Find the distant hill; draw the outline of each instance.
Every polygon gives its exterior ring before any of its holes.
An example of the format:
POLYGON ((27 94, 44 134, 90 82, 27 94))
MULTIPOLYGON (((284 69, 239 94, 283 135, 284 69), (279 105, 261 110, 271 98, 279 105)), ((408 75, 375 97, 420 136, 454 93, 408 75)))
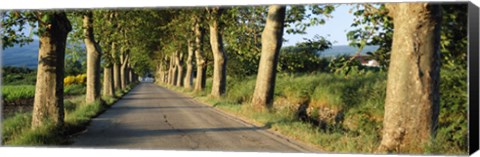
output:
MULTIPOLYGON (((351 55, 355 54, 358 50, 358 48, 353 47, 346 45, 339 45, 335 46, 332 46, 331 48, 321 52, 319 52, 321 56, 326 57, 332 57, 345 54, 347 55, 351 55)), ((365 46, 363 50, 362 50, 360 54, 365 55, 367 51, 368 52, 372 52, 376 51, 379 47, 380 46, 365 46)))
MULTIPOLYGON (((38 54, 39 42, 35 41, 27 45, 21 46, 23 47, 17 46, 13 47, 3 50, 2 57, 3 61, 1 66, 14 66, 21 67, 36 68, 38 64, 38 54)), ((326 50, 318 53, 324 57, 329 57, 336 56, 344 54, 352 55, 356 53, 357 49, 353 47, 346 45, 342 45, 338 46, 332 46, 332 48, 326 50)), ((366 52, 372 52, 379 48, 377 46, 366 46, 360 54, 366 54, 366 52)))
POLYGON ((36 68, 38 64, 38 53, 39 43, 38 41, 34 41, 26 45, 25 45, 21 47, 17 45, 16 46, 4 49, 2 53, 2 66, 16 66, 21 67, 36 68))
POLYGON ((2 52, 2 66, 12 66, 21 67, 36 68, 38 65, 38 56, 39 42, 38 40, 34 40, 34 41, 26 45, 21 46, 21 48, 18 44, 13 47, 7 48, 2 52))

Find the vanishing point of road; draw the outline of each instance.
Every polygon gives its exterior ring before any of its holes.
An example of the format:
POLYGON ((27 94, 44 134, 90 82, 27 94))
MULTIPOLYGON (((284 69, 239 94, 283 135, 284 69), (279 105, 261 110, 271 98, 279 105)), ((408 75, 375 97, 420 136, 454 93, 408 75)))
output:
POLYGON ((319 150, 305 145, 272 132, 263 127, 253 125, 232 116, 210 106, 196 102, 191 98, 156 85, 152 83, 147 83, 143 82, 138 85, 106 111, 97 117, 92 119, 90 124, 85 131, 74 137, 72 147, 95 148, 117 148, 140 149, 179 150, 236 151, 275 152, 318 152, 319 150))

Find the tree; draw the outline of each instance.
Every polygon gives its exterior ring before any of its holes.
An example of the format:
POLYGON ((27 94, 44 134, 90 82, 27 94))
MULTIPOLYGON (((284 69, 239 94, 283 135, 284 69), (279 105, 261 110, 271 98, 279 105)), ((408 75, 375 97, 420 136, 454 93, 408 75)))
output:
POLYGON ((188 54, 186 62, 186 72, 184 80, 184 87, 187 89, 191 89, 192 87, 193 70, 193 66, 194 48, 193 43, 191 39, 188 39, 187 44, 188 54))
POLYGON ((222 11, 221 21, 224 34, 223 39, 225 52, 228 57, 227 71, 227 75, 238 78, 257 74, 259 59, 260 61, 261 43, 261 33, 265 25, 267 13, 267 6, 251 6, 247 7, 231 7, 222 11))
POLYGON ((183 69, 184 69, 183 66, 183 53, 182 53, 178 51, 177 51, 175 55, 175 62, 177 69, 176 67, 177 72, 175 85, 180 87, 183 86, 183 79, 184 81, 183 76, 184 78, 183 72, 184 74, 183 69))
POLYGON ((439 111, 440 54, 439 50, 441 15, 439 5, 428 3, 401 3, 397 4, 385 4, 389 11, 389 16, 393 17, 394 30, 391 57, 388 72, 387 90, 386 94, 382 141, 378 149, 381 152, 402 151, 415 151, 422 152, 423 146, 429 142, 432 138, 436 128, 439 111))
POLYGON ((275 84, 277 61, 278 63, 278 56, 282 43, 283 30, 284 26, 285 14, 285 6, 273 5, 269 7, 267 21, 264 30, 262 34, 262 49, 260 62, 258 72, 255 89, 252 101, 252 104, 258 109, 269 108, 273 102, 273 96, 275 84))
POLYGON ((278 67, 278 71, 282 72, 297 73, 316 72, 323 71, 327 71, 328 63, 326 59, 322 59, 318 53, 322 51, 331 47, 331 43, 323 37, 316 35, 313 39, 309 39, 303 42, 297 43, 296 46, 289 46, 285 47, 280 50, 278 67))
POLYGON ((205 87, 206 75, 206 61, 204 53, 202 50, 202 43, 204 34, 202 30, 200 22, 201 22, 201 16, 197 15, 195 15, 194 27, 195 45, 195 53, 197 69, 196 74, 196 78, 194 90, 197 91, 203 91, 205 87))
POLYGON ((124 51, 121 51, 120 60, 120 79, 121 89, 124 90, 125 90, 128 84, 127 75, 127 66, 129 61, 130 53, 129 55, 129 51, 127 48, 123 48, 128 46, 125 46, 121 48, 124 51))
POLYGON ((100 98, 100 91, 101 87, 100 78, 100 64, 101 52, 100 47, 96 41, 95 42, 93 23, 93 14, 91 11, 87 11, 83 16, 84 38, 84 40, 87 52, 87 65, 86 98, 86 104, 92 103, 100 98))
MULTIPOLYGON (((368 45, 379 46, 377 50, 373 52, 367 52, 370 59, 374 59, 379 63, 381 70, 386 70, 389 64, 390 55, 392 43, 393 29, 393 23, 392 18, 388 16, 388 11, 385 7, 385 4, 358 4, 355 8, 357 9, 353 14, 355 17, 354 21, 351 26, 358 28, 347 33, 347 37, 350 42, 350 46, 359 48, 357 53, 361 52, 364 47, 368 45)), ((344 65, 343 68, 347 68, 344 65)))
MULTIPOLYGON (((104 72, 103 79, 104 77, 103 84, 103 95, 106 96, 114 96, 115 91, 113 79, 113 70, 112 65, 113 65, 111 60, 107 61, 106 62, 103 71, 104 72)), ((116 44, 112 43, 112 50, 115 49, 115 45, 116 44)), ((109 56, 111 55, 106 55, 109 56)))
POLYGON ((2 20, 2 24, 5 29, 0 33, 5 35, 2 39, 2 48, 33 41, 28 37, 24 35, 22 31, 25 27, 24 25, 28 22, 31 28, 35 27, 35 22, 38 27, 38 35, 40 39, 40 43, 37 72, 37 76, 31 126, 33 128, 37 128, 50 122, 56 126, 62 126, 64 121, 63 95, 64 85, 63 79, 64 77, 64 64, 67 35, 73 29, 64 11, 56 10, 54 11, 11 11, 6 13, 2 20))
POLYGON ((223 43, 220 24, 219 20, 222 13, 224 9, 217 7, 212 8, 207 8, 209 15, 210 24, 209 22, 210 38, 210 42, 214 59, 214 64, 213 79, 211 95, 215 97, 219 97, 225 94, 226 90, 226 73, 227 57, 223 47, 223 43))

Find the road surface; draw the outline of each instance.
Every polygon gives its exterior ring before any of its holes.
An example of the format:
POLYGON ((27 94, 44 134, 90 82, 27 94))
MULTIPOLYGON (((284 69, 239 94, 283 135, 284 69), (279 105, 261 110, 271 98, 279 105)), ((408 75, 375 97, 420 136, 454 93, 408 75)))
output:
POLYGON ((72 147, 95 148, 118 148, 141 149, 180 150, 236 151, 275 152, 319 152, 317 150, 273 133, 265 128, 252 125, 238 119, 214 108, 197 102, 191 98, 156 85, 152 83, 141 83, 126 95, 104 113, 93 119, 90 124, 84 132, 74 137, 72 147))

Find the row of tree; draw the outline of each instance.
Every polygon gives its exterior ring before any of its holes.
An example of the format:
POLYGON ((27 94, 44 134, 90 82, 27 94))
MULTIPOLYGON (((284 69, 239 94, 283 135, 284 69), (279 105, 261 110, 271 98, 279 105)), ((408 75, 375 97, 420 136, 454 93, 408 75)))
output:
MULTIPOLYGON (((213 75, 211 95, 215 97, 225 96, 227 72, 251 66, 259 70, 241 72, 252 74, 258 73, 252 103, 257 110, 269 110, 272 106, 279 52, 283 41, 283 33, 305 33, 305 29, 310 26, 323 24, 335 7, 331 5, 286 6, 274 5, 268 7, 263 6, 247 7, 216 7, 177 9, 152 9, 106 10, 66 12, 62 11, 7 11, 2 20, 3 48, 30 41, 28 36, 23 34, 24 24, 29 23, 31 27, 37 27, 41 45, 39 49, 39 61, 32 126, 33 128, 43 125, 47 121, 54 121, 58 126, 63 124, 63 91, 64 61, 67 38, 74 40, 83 39, 87 50, 87 102, 92 102, 99 99, 101 86, 100 79, 101 66, 103 63, 103 95, 111 96, 117 90, 125 88, 138 74, 142 75, 154 69, 156 80, 196 91, 204 91, 205 87, 209 62, 213 62, 213 75), (203 39, 209 36, 209 43, 203 39), (258 64, 243 64, 253 62, 258 64)), ((436 127, 439 108, 439 51, 441 12, 439 4, 421 3, 386 4, 383 14, 392 19, 394 28, 391 44, 391 55, 388 67, 388 79, 383 136, 379 151, 390 151, 410 148, 430 141, 436 127)), ((373 5, 365 5, 366 9, 373 5)))
MULTIPOLYGON (((370 5, 363 5, 367 9, 374 9, 377 15, 393 20, 393 28, 387 26, 387 33, 394 32, 390 41, 384 41, 381 51, 391 54, 388 61, 382 64, 388 67, 387 97, 385 103, 385 111, 383 135, 382 141, 378 149, 379 152, 385 152, 418 149, 417 144, 425 144, 432 140, 437 124, 440 104, 439 99, 440 59, 440 40, 441 10, 440 5, 425 3, 400 3, 382 5, 380 9, 370 5), (382 50, 389 45, 388 51, 382 50)), ((286 6, 273 5, 269 7, 263 30, 260 36, 262 42, 255 46, 261 47, 260 59, 258 63, 258 70, 255 88, 252 98, 251 103, 258 110, 267 110, 272 107, 279 52, 283 41, 284 28, 288 25, 288 17, 293 15, 304 16, 299 13, 293 14, 295 9, 289 8, 291 14, 286 15, 286 6)), ((201 47, 203 35, 199 23, 201 17, 197 13, 192 24, 193 36, 196 42, 192 44, 188 43, 187 73, 182 72, 183 64, 181 52, 177 51, 169 56, 164 57, 157 65, 157 81, 168 83, 172 85, 182 86, 190 90, 192 81, 193 72, 190 67, 193 63, 191 58, 195 54, 197 67, 194 91, 202 91, 205 87, 205 55, 201 47)), ((210 45, 213 58, 213 78, 211 96, 218 97, 225 93, 227 59, 222 40, 222 36, 229 37, 228 33, 219 33, 222 26, 220 16, 225 10, 217 8, 207 8, 205 14, 210 34, 210 45)), ((244 45, 249 43, 241 44, 244 38, 236 37, 234 44, 244 45)), ((364 40, 357 45, 361 48, 368 43, 364 40)), ((238 28, 243 26, 236 23, 238 28)), ((391 22, 385 18, 385 22, 391 22)))
POLYGON ((72 41, 77 40, 83 40, 86 48, 87 54, 86 60, 87 64, 86 99, 86 104, 90 104, 96 101, 100 101, 101 93, 101 58, 103 58, 104 69, 103 82, 103 96, 114 96, 115 90, 123 90, 132 82, 136 81, 137 73, 132 68, 136 65, 129 60, 130 54, 126 45, 121 47, 120 49, 115 47, 115 42, 124 44, 127 40, 123 38, 118 38, 120 32, 113 33, 115 29, 125 29, 125 27, 118 27, 113 20, 118 20, 115 12, 109 11, 91 11, 69 12, 48 10, 50 11, 11 11, 5 12, 2 21, 3 30, 2 47, 6 48, 17 44, 21 45, 33 41, 31 36, 26 36, 22 30, 26 28, 26 23, 30 24, 30 28, 37 27, 35 34, 39 37, 40 42, 35 95, 33 107, 32 120, 32 128, 35 129, 48 123, 52 123, 57 126, 62 126, 64 119, 63 96, 65 65, 65 51, 67 48, 67 38, 72 41), (99 36, 110 36, 107 38, 98 38, 102 41, 95 40, 99 36), (111 48, 105 48, 105 45, 112 46, 111 48))

